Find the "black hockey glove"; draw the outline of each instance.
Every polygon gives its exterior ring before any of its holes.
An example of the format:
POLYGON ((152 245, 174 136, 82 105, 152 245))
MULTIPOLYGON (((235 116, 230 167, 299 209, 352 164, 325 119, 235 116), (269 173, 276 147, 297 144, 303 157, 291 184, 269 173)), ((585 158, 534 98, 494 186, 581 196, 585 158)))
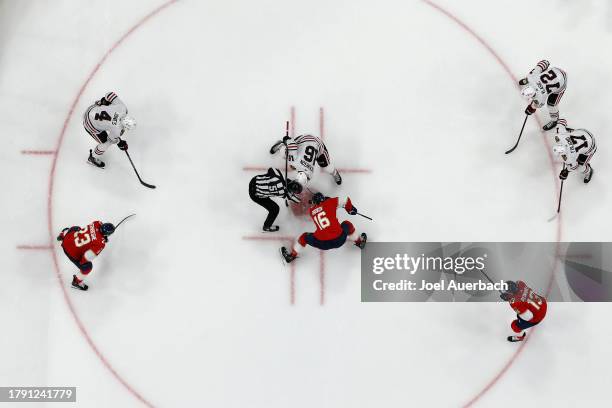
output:
POLYGON ((527 115, 531 115, 536 112, 536 110, 530 103, 525 110, 525 114, 527 115))
POLYGON ((584 154, 579 154, 577 158, 577 161, 579 165, 583 165, 585 164, 587 159, 588 159, 588 156, 584 154))
POLYGON ((120 140, 118 144, 118 148, 121 150, 126 151, 128 150, 128 145, 126 141, 124 140, 120 140))
POLYGON ((64 228, 57 237, 57 241, 63 241, 65 234, 69 229, 68 228, 64 228))
POLYGON ((97 105, 100 106, 106 106, 110 105, 110 101, 109 103, 104 97, 94 103, 97 105))
POLYGON ((567 168, 562 168, 564 169, 560 172, 559 177, 562 180, 566 180, 569 174, 569 172, 567 168))
POLYGON ((348 214, 352 215, 356 215, 358 213, 358 209, 357 211, 356 207, 352 206, 352 207, 348 212, 348 214))
POLYGON ((527 78, 523 78, 518 81, 519 85, 523 86, 528 84, 528 80, 527 78))
POLYGON ((287 145, 287 140, 291 139, 290 138, 289 136, 284 136, 282 140, 283 144, 287 145))

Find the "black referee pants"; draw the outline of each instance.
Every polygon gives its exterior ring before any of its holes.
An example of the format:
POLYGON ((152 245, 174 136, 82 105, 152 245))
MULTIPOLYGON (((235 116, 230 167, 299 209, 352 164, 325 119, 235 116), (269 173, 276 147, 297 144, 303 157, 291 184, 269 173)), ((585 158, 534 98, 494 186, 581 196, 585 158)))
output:
POLYGON ((264 222, 263 228, 267 228, 271 227, 278 215, 280 210, 279 206, 272 199, 268 197, 263 198, 255 196, 256 189, 255 182, 255 178, 252 178, 249 184, 249 195, 252 200, 253 201, 268 210, 268 215, 264 222))

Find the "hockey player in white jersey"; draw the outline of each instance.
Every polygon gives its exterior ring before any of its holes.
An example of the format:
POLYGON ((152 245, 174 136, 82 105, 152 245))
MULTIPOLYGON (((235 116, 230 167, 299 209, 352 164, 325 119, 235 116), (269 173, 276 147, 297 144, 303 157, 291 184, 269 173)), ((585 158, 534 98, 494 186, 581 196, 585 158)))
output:
POLYGON ((550 120, 547 124, 543 126, 543 130, 552 130, 557 124, 559 117, 559 111, 558 106, 567 86, 567 76, 564 71, 556 67, 552 67, 548 61, 542 59, 536 66, 527 76, 519 81, 519 85, 523 87, 521 91, 522 96, 530 102, 525 111, 526 115, 532 115, 538 108, 542 108, 546 104, 549 112, 550 120))
MULTIPOLYGON (((325 145, 319 137, 312 135, 306 134, 292 138, 286 135, 282 141, 277 141, 270 150, 270 154, 274 154, 280 150, 281 146, 285 145, 288 152, 288 164, 291 170, 296 172, 294 179, 302 188, 306 186, 313 176, 315 165, 318 164, 321 169, 331 175, 338 186, 342 183, 341 175, 332 163, 327 149, 325 145)), ((292 191, 298 195, 301 191, 292 191)))
POLYGON ((559 176, 561 180, 567 179, 570 171, 576 171, 580 170, 580 173, 584 175, 583 183, 589 183, 593 175, 593 168, 589 163, 597 148, 595 140, 592 134, 588 131, 584 129, 574 129, 567 127, 567 123, 565 119, 559 119, 554 139, 553 152, 560 157, 564 163, 564 167, 559 176))
POLYGON ((119 149, 124 150, 128 150, 127 141, 120 139, 124 132, 133 129, 136 125, 136 121, 131 117, 127 115, 128 111, 127 107, 114 92, 109 92, 104 97, 97 101, 87 109, 84 115, 83 122, 85 129, 98 143, 94 151, 90 150, 89 155, 88 162, 93 165, 99 168, 105 168, 105 163, 100 159, 110 145, 117 144, 119 149))

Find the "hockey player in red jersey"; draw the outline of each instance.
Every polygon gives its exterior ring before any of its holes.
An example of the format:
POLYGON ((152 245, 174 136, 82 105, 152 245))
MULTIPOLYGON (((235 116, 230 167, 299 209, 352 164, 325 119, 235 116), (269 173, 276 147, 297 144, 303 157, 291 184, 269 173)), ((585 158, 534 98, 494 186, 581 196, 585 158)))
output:
POLYGON ((99 221, 95 221, 83 228, 77 226, 73 226, 69 228, 64 228, 57 238, 61 243, 62 248, 67 257, 79 268, 79 272, 73 276, 72 287, 81 290, 87 290, 88 286, 83 281, 86 276, 90 273, 93 267, 92 260, 101 253, 105 246, 109 236, 115 231, 115 226, 110 223, 103 223, 99 221))
POLYGON ((324 196, 322 193, 318 192, 313 195, 311 202, 313 205, 309 210, 309 214, 316 226, 316 231, 313 233, 304 233, 300 236, 290 252, 286 247, 281 247, 281 254, 288 263, 296 259, 299 255, 300 251, 308 245, 323 250, 333 249, 341 247, 346 242, 347 238, 354 242, 355 245, 362 249, 366 246, 367 236, 364 232, 358 236, 352 223, 348 221, 339 222, 337 216, 337 208, 342 207, 351 215, 357 214, 357 210, 353 205, 349 197, 342 201, 337 197, 330 198, 324 196))
POLYGON ((511 328, 516 334, 508 337, 507 340, 511 342, 524 341, 526 334, 526 329, 535 326, 543 320, 547 311, 547 304, 546 299, 542 296, 537 294, 522 281, 512 282, 514 281, 507 281, 508 291, 501 293, 500 297, 505 301, 509 302, 510 306, 517 314, 517 319, 511 323, 511 328))

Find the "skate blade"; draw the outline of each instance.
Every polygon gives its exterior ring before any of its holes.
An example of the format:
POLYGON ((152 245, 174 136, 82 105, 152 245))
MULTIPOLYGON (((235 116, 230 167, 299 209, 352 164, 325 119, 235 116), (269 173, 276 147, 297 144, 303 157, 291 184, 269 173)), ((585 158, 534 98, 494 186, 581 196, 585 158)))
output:
POLYGON ((95 168, 102 170, 106 169, 104 168, 106 167, 100 167, 94 164, 88 160, 85 162, 95 168))

